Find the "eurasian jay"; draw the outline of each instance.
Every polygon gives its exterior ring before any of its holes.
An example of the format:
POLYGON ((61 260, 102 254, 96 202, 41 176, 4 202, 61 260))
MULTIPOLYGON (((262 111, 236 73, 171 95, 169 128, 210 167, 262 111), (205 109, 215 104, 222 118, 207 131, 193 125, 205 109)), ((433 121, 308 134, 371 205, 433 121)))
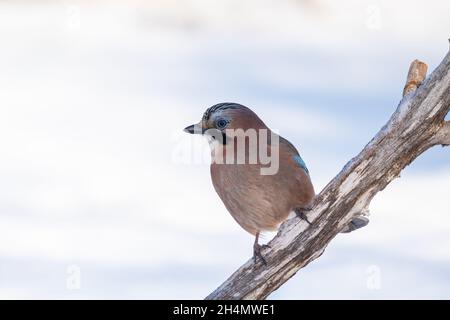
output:
MULTIPOLYGON (((235 103, 221 103, 208 108, 198 124, 189 126, 183 130, 192 134, 203 134, 209 138, 212 158, 210 170, 213 184, 216 191, 227 209, 240 226, 255 237, 253 252, 255 262, 259 257, 265 265, 265 260, 261 253, 262 246, 258 242, 260 233, 264 231, 274 231, 293 211, 300 218, 310 223, 305 213, 311 209, 315 195, 309 172, 305 163, 294 146, 290 142, 271 131, 253 111, 242 105, 235 103), (262 154, 272 157, 271 162, 277 161, 274 172, 262 173, 268 166, 267 161, 262 161, 262 154), (252 136, 256 141, 251 142, 252 136)), ((364 226, 369 222, 365 219, 354 219, 345 231, 349 232, 364 226)))

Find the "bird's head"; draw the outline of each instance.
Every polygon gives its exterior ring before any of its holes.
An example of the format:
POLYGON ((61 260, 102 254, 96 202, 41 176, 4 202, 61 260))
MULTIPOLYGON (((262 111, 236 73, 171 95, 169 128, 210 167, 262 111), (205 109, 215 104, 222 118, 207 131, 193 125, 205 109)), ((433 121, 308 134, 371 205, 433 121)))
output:
POLYGON ((267 128, 260 118, 250 109, 242 105, 235 103, 220 103, 208 108, 203 115, 202 119, 199 123, 186 127, 183 131, 193 134, 200 134, 215 135, 215 133, 225 135, 226 130, 234 130, 241 129, 245 130, 252 129, 258 130, 267 128))

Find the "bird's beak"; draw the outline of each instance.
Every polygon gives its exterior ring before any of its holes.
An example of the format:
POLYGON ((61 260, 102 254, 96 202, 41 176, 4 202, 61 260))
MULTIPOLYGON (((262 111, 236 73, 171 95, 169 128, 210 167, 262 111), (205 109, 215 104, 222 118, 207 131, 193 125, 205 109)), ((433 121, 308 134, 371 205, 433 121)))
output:
POLYGON ((201 121, 200 123, 188 126, 182 131, 192 134, 203 134, 203 131, 201 121))

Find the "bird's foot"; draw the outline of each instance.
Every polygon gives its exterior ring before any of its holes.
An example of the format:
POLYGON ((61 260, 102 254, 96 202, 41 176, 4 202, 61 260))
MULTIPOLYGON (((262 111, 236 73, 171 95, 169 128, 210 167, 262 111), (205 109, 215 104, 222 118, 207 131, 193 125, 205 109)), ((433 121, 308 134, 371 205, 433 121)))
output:
POLYGON ((254 250, 253 259, 256 264, 259 258, 265 266, 267 265, 267 261, 266 260, 263 256, 261 252, 263 250, 271 248, 269 245, 260 245, 256 243, 254 245, 254 250))
POLYGON ((311 223, 308 218, 305 212, 306 211, 312 210, 310 209, 296 209, 295 212, 297 216, 298 217, 303 220, 305 220, 310 226, 311 224, 311 223))

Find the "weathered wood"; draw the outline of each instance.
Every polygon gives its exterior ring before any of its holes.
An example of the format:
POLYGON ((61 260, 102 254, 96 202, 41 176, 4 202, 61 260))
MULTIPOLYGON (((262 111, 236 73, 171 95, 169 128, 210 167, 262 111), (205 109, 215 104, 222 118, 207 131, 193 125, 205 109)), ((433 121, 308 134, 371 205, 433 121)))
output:
POLYGON ((442 128, 441 128, 436 136, 435 140, 436 144, 441 144, 444 146, 449 146, 450 144, 450 122, 445 122, 442 126, 442 128))
MULTIPOLYGON (((313 209, 307 214, 312 222, 311 226, 296 217, 282 224, 276 237, 269 243, 270 247, 262 252, 269 264, 255 263, 251 259, 240 268, 216 290, 207 297, 207 299, 263 299, 278 288, 301 269, 321 255, 330 241, 350 222, 353 217, 366 211, 373 197, 399 175, 402 170, 427 149, 438 144, 450 144, 450 126, 444 119, 450 108, 450 53, 448 53, 441 63, 417 90, 408 93, 402 100, 389 121, 358 155, 350 161, 342 170, 323 190, 317 197, 313 209)), ((423 66, 414 61, 410 70, 414 76, 415 68, 421 69, 417 74, 423 74, 423 66)))
POLYGON ((418 60, 414 60, 411 64, 408 72, 406 84, 403 91, 403 96, 404 96, 413 91, 417 89, 424 80, 425 80, 428 68, 428 66, 424 63, 418 60))

